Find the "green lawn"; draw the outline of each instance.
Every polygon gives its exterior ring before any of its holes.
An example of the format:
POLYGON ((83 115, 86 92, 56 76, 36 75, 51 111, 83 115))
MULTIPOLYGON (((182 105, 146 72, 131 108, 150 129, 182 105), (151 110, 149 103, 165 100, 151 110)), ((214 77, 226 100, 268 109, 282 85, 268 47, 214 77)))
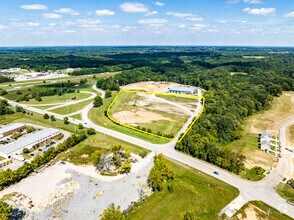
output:
POLYGON ((57 158, 58 160, 62 160, 70 162, 78 165, 85 164, 91 164, 90 156, 93 152, 97 150, 101 150, 106 152, 110 150, 112 146, 116 145, 120 145, 124 147, 129 149, 132 153, 139 154, 143 152, 150 152, 150 151, 129 143, 122 141, 106 135, 99 133, 95 134, 97 135, 90 136, 84 141, 65 152, 60 154, 57 158))
POLYGON ((237 189, 226 184, 216 179, 189 167, 172 162, 171 162, 175 175, 175 179, 173 182, 174 188, 174 192, 170 192, 166 189, 160 192, 155 192, 145 201, 138 204, 133 208, 127 219, 130 220, 153 220, 166 219, 173 220, 184 219, 184 215, 188 212, 194 217, 188 219, 196 219, 207 220, 216 219, 219 212, 239 194, 237 189))
POLYGON ((81 114, 78 114, 71 116, 71 118, 75 118, 76 119, 81 120, 82 118, 81 114))
POLYGON ((148 141, 152 143, 161 144, 169 142, 168 140, 163 139, 154 137, 128 128, 118 125, 113 122, 107 117, 104 114, 111 102, 114 98, 116 96, 117 92, 113 92, 113 97, 109 98, 103 100, 103 106, 102 106, 98 108, 92 108, 89 113, 89 117, 95 124, 123 133, 142 139, 148 141))
MULTIPOLYGON (((43 115, 37 113, 33 113, 33 115, 22 115, 22 116, 17 118, 14 122, 18 122, 27 123, 37 124, 42 126, 46 126, 49 127, 50 125, 50 124, 49 120, 44 119, 43 116, 43 115)), ((62 120, 55 119, 57 120, 52 122, 51 123, 51 127, 55 127, 54 128, 66 130, 72 133, 75 133, 76 129, 77 126, 73 124, 70 123, 70 124, 65 125, 62 120)))
POLYGON ((6 115, 1 115, 0 118, 0 124, 7 124, 11 123, 16 120, 20 119, 24 116, 23 115, 19 113, 14 113, 16 114, 6 115))
POLYGON ((293 203, 294 203, 294 190, 290 185, 282 183, 279 183, 276 188, 275 187, 277 193, 283 198, 293 203))
POLYGON ((68 93, 62 96, 55 95, 53 96, 46 96, 42 97, 42 101, 40 102, 39 102, 34 99, 30 99, 30 101, 26 102, 22 102, 20 103, 31 104, 47 104, 60 103, 68 101, 72 101, 73 98, 77 98, 74 100, 80 100, 85 99, 91 96, 90 94, 82 93, 68 93))
POLYGON ((93 102, 93 99, 89 100, 88 100, 75 104, 64 107, 58 108, 50 111, 52 112, 63 115, 65 115, 73 113, 82 109, 92 102, 93 102))
POLYGON ((245 211, 249 206, 253 207, 254 210, 256 214, 257 215, 255 219, 259 219, 261 220, 265 219, 270 220, 291 220, 293 219, 268 205, 260 201, 251 201, 244 206, 236 213, 232 219, 233 220, 237 220, 241 219, 246 218, 246 214, 245 211), (268 211, 270 211, 269 214, 268 216, 268 211))

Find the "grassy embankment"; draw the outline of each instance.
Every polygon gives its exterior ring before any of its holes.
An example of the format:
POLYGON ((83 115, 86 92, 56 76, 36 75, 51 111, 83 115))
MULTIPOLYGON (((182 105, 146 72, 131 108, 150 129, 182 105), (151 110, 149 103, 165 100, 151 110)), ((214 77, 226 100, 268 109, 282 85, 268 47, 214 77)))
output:
POLYGON ((117 131, 123 133, 148 141, 152 143, 161 144, 169 142, 168 140, 163 139, 154 137, 128 128, 118 125, 113 122, 104 114, 110 104, 114 98, 116 96, 117 92, 113 92, 111 98, 104 99, 103 101, 103 105, 100 107, 91 109, 89 113, 89 117, 95 124, 117 131))
POLYGON ((277 187, 276 185, 276 191, 281 197, 294 204, 294 190, 290 185, 282 183, 279 183, 277 187))
POLYGON ((260 201, 251 201, 244 206, 236 213, 232 219, 233 220, 251 219, 255 219, 280 220, 293 220, 290 217, 271 207, 264 203, 260 201))
POLYGON ((192 168, 174 162, 170 162, 175 173, 175 179, 173 180, 174 192, 169 192, 166 187, 163 191, 153 193, 146 201, 138 203, 132 210, 127 219, 130 220, 136 219, 145 220, 151 220, 166 219, 173 220, 184 219, 185 212, 190 212, 195 219, 207 220, 216 219, 218 214, 221 210, 223 208, 236 197, 238 196, 238 190, 231 186, 212 177, 202 173, 192 168))

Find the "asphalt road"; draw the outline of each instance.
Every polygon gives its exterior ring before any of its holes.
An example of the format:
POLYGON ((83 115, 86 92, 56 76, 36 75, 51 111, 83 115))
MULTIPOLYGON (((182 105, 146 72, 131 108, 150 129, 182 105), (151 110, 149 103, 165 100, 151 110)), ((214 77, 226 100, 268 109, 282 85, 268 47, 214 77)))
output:
MULTIPOLYGON (((94 124, 88 117, 88 111, 92 108, 92 103, 82 110, 82 120, 80 120, 69 118, 69 121, 74 124, 84 123, 84 127, 94 128, 97 131, 116 138, 151 150, 157 153, 161 153, 174 160, 180 162, 218 179, 239 189, 240 195, 238 198, 238 206, 233 202, 222 211, 231 216, 236 210, 249 201, 258 200, 262 201, 288 215, 294 219, 294 206, 289 204, 277 194, 273 188, 275 186, 282 180, 283 176, 289 168, 286 161, 289 154, 285 149, 285 144, 286 136, 285 129, 290 125, 294 123, 294 119, 288 121, 283 124, 280 129, 280 140, 282 148, 282 157, 279 161, 275 170, 261 181, 257 182, 249 181, 242 179, 238 176, 213 165, 179 152, 174 149, 175 145, 174 141, 166 144, 153 144, 143 140, 118 132, 94 124), (214 175, 214 171, 218 171, 218 175, 214 175)), ((58 119, 62 120, 64 116, 27 106, 27 105, 9 101, 9 104, 14 106, 17 105, 21 106, 31 111, 43 114, 47 113, 54 116, 58 119)), ((101 90, 97 90, 94 85, 93 88, 101 93, 101 90)))

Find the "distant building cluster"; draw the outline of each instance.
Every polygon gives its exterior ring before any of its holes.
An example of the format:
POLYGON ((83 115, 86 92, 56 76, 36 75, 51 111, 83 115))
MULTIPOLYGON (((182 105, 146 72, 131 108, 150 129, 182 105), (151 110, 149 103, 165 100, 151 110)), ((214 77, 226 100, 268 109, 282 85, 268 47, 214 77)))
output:
POLYGON ((176 87, 172 87, 168 89, 169 94, 170 93, 179 94, 196 94, 198 93, 198 89, 196 87, 186 86, 174 86, 176 87))
POLYGON ((280 154, 280 152, 278 150, 280 146, 279 147, 279 142, 277 138, 276 139, 272 137, 270 133, 267 131, 263 131, 260 136, 260 149, 265 151, 267 152, 271 152, 275 154, 280 154))

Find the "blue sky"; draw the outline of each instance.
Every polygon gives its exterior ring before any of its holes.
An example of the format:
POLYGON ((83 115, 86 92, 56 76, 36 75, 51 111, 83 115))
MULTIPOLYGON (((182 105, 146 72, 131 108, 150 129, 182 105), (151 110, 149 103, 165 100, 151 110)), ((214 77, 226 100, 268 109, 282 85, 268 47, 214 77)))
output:
POLYGON ((255 46, 294 46, 294 0, 160 0, 136 0, 132 1, 116 0, 0 0, 0 46, 51 46, 74 45, 222 45, 255 46))

